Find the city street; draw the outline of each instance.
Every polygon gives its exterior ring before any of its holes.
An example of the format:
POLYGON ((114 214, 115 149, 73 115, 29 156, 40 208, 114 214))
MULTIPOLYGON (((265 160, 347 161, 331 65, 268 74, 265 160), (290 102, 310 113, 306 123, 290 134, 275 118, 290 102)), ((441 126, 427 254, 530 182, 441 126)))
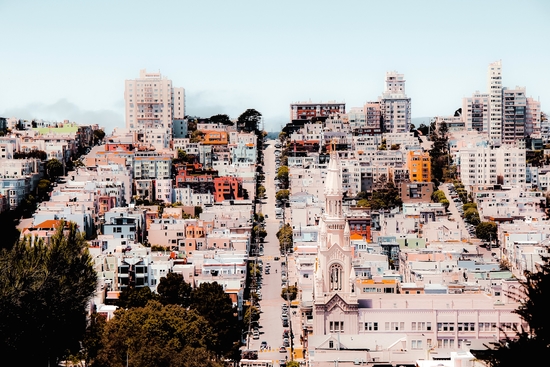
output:
MULTIPOLYGON (((282 221, 281 219, 276 219, 275 212, 275 164, 274 147, 275 141, 269 141, 269 146, 264 153, 264 162, 265 184, 267 198, 261 206, 262 214, 267 215, 265 228, 267 232, 264 247, 264 256, 261 257, 264 271, 261 291, 263 296, 260 302, 262 312, 260 316, 260 338, 256 340, 250 339, 249 349, 260 351, 257 358, 283 362, 286 358, 290 359, 290 347, 286 348, 288 352, 279 352, 279 348, 283 345, 282 335, 285 328, 289 331, 290 327, 283 327, 281 318, 283 301, 281 294, 282 287, 281 272, 281 264, 285 261, 285 257, 280 255, 279 244, 276 234, 282 221), (268 347, 267 351, 261 351, 260 346, 263 341, 267 342, 268 347), (270 263, 270 274, 266 275, 265 270, 270 263)), ((291 315, 294 309, 289 309, 289 315, 295 336, 294 341, 295 347, 300 348, 300 317, 291 315)), ((290 274, 289 283, 294 285, 294 274, 290 274)), ((289 258, 292 264, 293 259, 289 258)))
POLYGON ((458 211, 456 203, 452 198, 449 189, 450 184, 444 183, 439 186, 439 189, 444 192, 446 197, 449 202, 449 206, 448 209, 451 214, 451 218, 457 223, 461 232, 461 237, 471 242, 472 239, 468 232, 463 219, 458 211))

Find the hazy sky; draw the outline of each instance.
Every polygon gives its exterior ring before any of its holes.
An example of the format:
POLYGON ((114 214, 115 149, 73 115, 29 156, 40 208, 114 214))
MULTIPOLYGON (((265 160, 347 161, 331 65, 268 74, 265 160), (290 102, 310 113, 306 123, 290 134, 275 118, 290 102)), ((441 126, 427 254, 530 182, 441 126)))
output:
POLYGON ((173 81, 173 86, 186 88, 186 114, 205 117, 224 112, 234 119, 248 108, 254 108, 264 115, 266 131, 276 130, 288 121, 290 102, 310 100, 314 102, 345 101, 348 109, 378 98, 384 87, 385 72, 395 70, 405 75, 407 95, 412 98, 412 116, 419 117, 451 114, 461 105, 461 98, 478 90, 486 93, 487 64, 497 60, 503 61, 503 86, 526 86, 528 95, 540 99, 543 111, 549 111, 550 97, 548 70, 550 63, 550 1, 435 0, 289 1, 282 0, 154 1, 0 0, 0 116, 98 123, 109 128, 124 125, 124 80, 138 77, 140 69, 159 71, 173 81))

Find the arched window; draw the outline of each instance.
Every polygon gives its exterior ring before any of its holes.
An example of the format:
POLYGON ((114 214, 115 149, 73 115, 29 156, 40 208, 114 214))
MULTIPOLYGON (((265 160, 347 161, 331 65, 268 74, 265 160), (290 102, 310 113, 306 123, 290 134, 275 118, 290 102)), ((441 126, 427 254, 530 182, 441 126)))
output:
POLYGON ((335 264, 330 267, 330 291, 338 291, 342 290, 342 269, 341 265, 337 264, 335 264))

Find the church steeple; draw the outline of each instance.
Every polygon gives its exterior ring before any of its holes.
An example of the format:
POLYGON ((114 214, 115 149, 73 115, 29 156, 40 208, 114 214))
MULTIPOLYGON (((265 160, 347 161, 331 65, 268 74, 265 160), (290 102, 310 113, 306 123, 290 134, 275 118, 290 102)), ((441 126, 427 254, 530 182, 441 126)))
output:
POLYGON ((338 154, 336 151, 334 141, 331 145, 330 162, 327 171, 325 190, 326 207, 325 213, 330 217, 342 217, 342 201, 343 195, 342 184, 341 169, 338 154))

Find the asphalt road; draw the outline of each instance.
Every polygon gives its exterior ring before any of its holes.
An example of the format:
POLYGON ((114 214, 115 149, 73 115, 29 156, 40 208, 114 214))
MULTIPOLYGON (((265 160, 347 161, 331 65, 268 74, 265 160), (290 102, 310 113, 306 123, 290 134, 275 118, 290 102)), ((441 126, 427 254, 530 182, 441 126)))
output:
POLYGON ((450 203, 448 209, 451 214, 451 218, 457 223, 458 223, 461 234, 462 239, 465 239, 469 241, 472 239, 466 227, 463 219, 458 211, 457 206, 453 199, 449 190, 449 184, 445 183, 440 185, 439 189, 440 189, 444 192, 447 199, 450 203))
MULTIPOLYGON (((286 259, 280 255, 279 244, 276 234, 282 220, 275 218, 275 196, 276 192, 274 183, 275 169, 274 141, 270 141, 269 147, 264 151, 264 162, 265 184, 267 199, 263 200, 260 211, 267 216, 265 229, 267 233, 264 245, 264 254, 261 258, 264 265, 264 271, 261 291, 262 297, 260 303, 262 312, 260 316, 260 337, 257 341, 251 338, 248 349, 259 350, 258 359, 265 359, 277 362, 290 358, 290 348, 285 352, 279 352, 279 348, 283 345, 282 335, 284 330, 290 327, 283 327, 281 318, 282 304, 285 302, 281 296, 282 285, 281 274, 281 263, 286 259), (267 351, 260 351, 261 341, 266 341, 269 347, 267 351), (270 264, 270 274, 265 275, 266 264, 270 264), (275 261, 276 256, 281 259, 275 261)), ((295 336, 294 341, 296 347, 300 348, 300 317, 291 315, 294 309, 290 309, 289 315, 295 336)), ((295 275, 293 271, 290 275, 289 281, 293 284, 295 280, 295 275)), ((289 262, 293 264, 293 259, 289 257, 289 262)), ((286 218, 287 223, 291 218, 286 218)))

